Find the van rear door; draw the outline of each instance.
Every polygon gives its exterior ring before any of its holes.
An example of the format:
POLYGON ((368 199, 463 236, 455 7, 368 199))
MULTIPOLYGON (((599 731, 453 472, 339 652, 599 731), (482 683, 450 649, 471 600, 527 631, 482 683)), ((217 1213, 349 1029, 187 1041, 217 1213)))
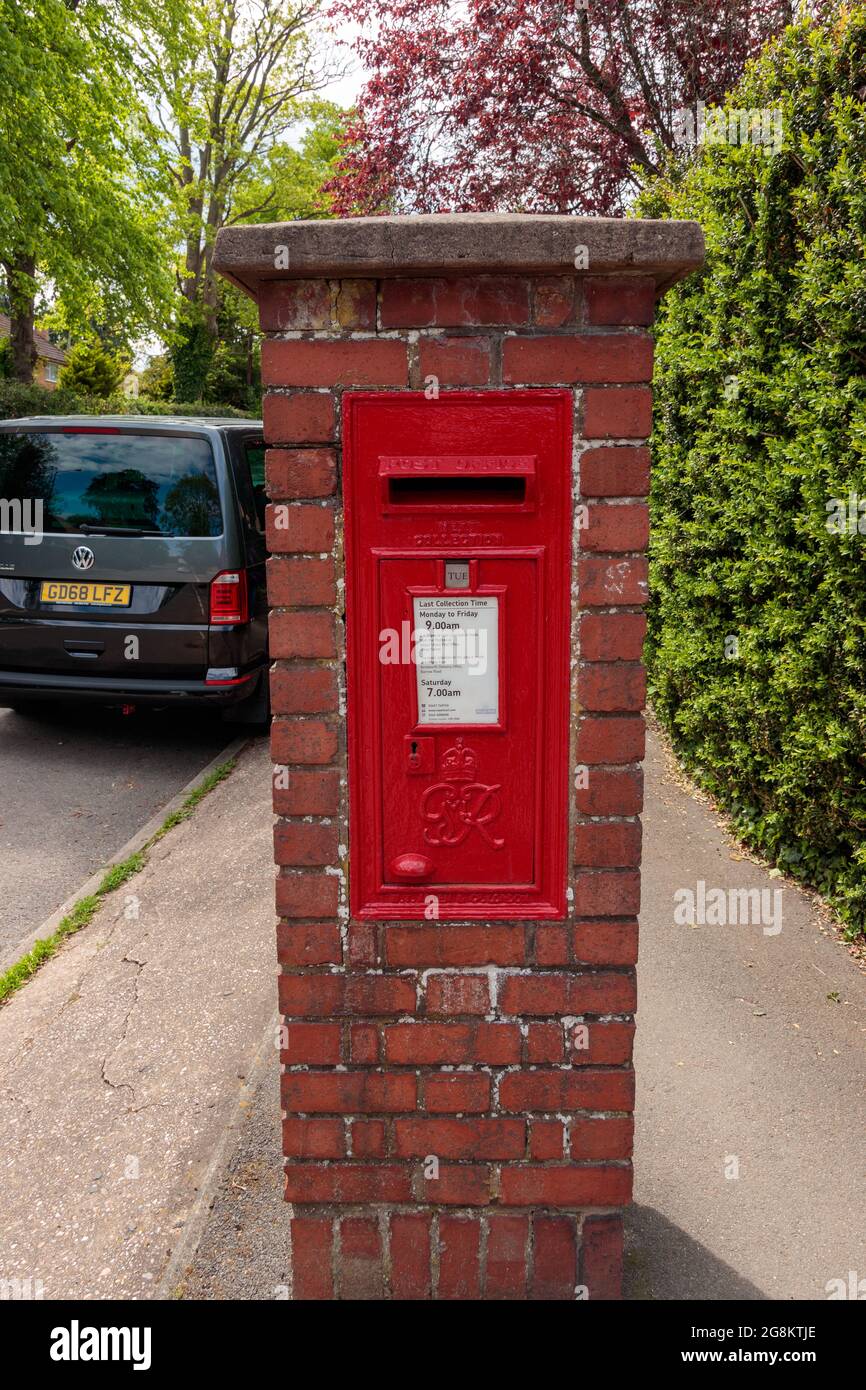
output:
POLYGON ((0 430, 0 495, 8 510, 0 542, 0 669, 142 679, 204 680, 208 665, 209 590, 212 577, 236 564, 231 495, 218 435, 175 430, 79 425, 0 430))

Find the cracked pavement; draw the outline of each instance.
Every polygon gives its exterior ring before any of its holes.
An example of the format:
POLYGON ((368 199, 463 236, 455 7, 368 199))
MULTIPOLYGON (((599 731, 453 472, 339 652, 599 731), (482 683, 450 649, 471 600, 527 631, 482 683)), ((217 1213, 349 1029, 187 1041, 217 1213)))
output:
POLYGON ((238 1093, 274 1007, 272 844, 267 745, 260 740, 242 753, 236 770, 151 851, 148 866, 108 899, 97 915, 0 1013, 0 1278, 41 1280, 44 1299, 137 1299, 150 1297, 190 1214, 202 1176, 237 1104, 238 1093))

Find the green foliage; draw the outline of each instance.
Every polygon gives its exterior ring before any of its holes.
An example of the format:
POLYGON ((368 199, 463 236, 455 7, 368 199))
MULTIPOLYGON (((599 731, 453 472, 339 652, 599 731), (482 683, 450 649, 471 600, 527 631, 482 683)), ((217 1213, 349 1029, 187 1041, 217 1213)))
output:
POLYGON ((195 400, 202 398, 215 347, 214 341, 198 305, 191 305, 184 301, 182 305, 182 312, 174 334, 170 352, 172 373, 175 391, 182 399, 195 400))
MULTIPOLYGON (((222 291, 212 265, 215 238, 222 225, 309 216, 320 209, 320 187, 332 171, 341 112, 316 94, 339 61, 322 30, 320 0, 260 0, 251 8, 240 0, 54 0, 0 0, 0 263, 7 310, 24 327, 50 303, 50 326, 79 338, 96 334, 107 351, 129 350, 145 334, 157 334, 169 344, 173 382, 154 383, 155 398, 176 394, 186 401, 229 399, 247 411, 258 390, 258 326, 222 336, 222 291)), ((26 333, 17 335, 19 375, 30 377, 26 333)), ((109 388, 102 382, 74 384, 101 392, 109 388)))
POLYGON ((306 106, 302 133, 292 144, 284 140, 272 146, 247 168, 238 182, 235 219, 247 223, 286 221, 327 216, 332 199, 322 189, 335 174, 343 121, 346 114, 335 103, 313 98, 306 106))
POLYGON ((696 218, 707 232, 708 266, 664 299, 658 325, 652 512, 654 529, 649 655, 653 702, 688 767, 729 811, 741 836, 788 872, 826 893, 855 933, 866 923, 866 537, 827 529, 831 500, 866 496, 866 16, 860 7, 822 28, 797 25, 761 58, 729 101, 730 108, 783 108, 785 147, 773 156, 754 146, 706 145, 692 168, 676 170, 646 191, 641 215, 696 218), (739 642, 738 659, 726 659, 726 638, 739 642))
POLYGON ((147 167, 151 153, 138 132, 146 111, 146 93, 133 83, 131 57, 136 48, 135 29, 160 24, 177 8, 177 0, 153 5, 147 0, 91 0, 81 5, 49 0, 29 4, 0 0, 0 260, 6 267, 8 292, 15 308, 28 304, 43 277, 52 283, 63 304, 67 324, 79 328, 95 317, 107 323, 122 323, 127 334, 140 327, 157 327, 166 322, 170 293, 170 244, 147 167))
MULTIPOLYGON (((256 305, 224 280, 214 279, 207 257, 203 260, 193 299, 179 295, 177 317, 170 350, 175 390, 185 398, 232 402, 238 409, 258 413, 260 396, 260 335, 256 305)), ((296 143, 269 143, 244 162, 241 171, 232 176, 232 195, 222 214, 236 224, 290 220, 327 215, 322 186, 332 174, 337 154, 341 111, 335 104, 316 99, 296 109, 307 116, 296 143)), ((192 282, 180 274, 188 294, 192 282)), ((199 230, 196 225, 193 240, 198 246, 199 230)), ((196 202, 197 217, 204 215, 196 202)))
POLYGON ((135 61, 147 85, 155 87, 155 100, 143 123, 152 147, 157 180, 161 182, 167 226, 180 253, 177 271, 178 309, 170 345, 177 392, 190 400, 206 396, 219 383, 236 376, 238 364, 226 350, 210 361, 218 337, 217 316, 220 293, 213 262, 216 237, 223 226, 309 215, 336 150, 337 109, 316 94, 339 65, 322 24, 323 0, 258 0, 252 8, 242 0, 199 0, 150 32, 143 33, 135 61), (309 126, 297 150, 292 139, 305 124, 309 126))
POLYGON ((8 337, 0 339, 0 381, 7 380, 12 376, 13 359, 10 339, 8 337))
POLYGON ((174 390, 172 369, 170 359, 167 354, 159 354, 150 358, 147 365, 139 375, 139 388, 142 395, 154 400, 167 401, 172 399, 174 390))
POLYGON ((258 412, 260 408, 260 374, 256 360, 250 363, 251 370, 248 377, 248 363, 247 354, 237 346, 226 342, 217 342, 204 384, 203 396, 206 401, 225 400, 242 410, 258 412))
POLYGON ((76 343, 67 354, 67 361, 59 373, 59 386, 87 396, 108 397, 113 395, 121 383, 128 369, 128 361, 106 351, 95 341, 76 343))
POLYGON ((134 398, 121 395, 104 398, 84 396, 62 388, 51 390, 35 384, 26 385, 13 381, 0 381, 0 419, 73 414, 100 415, 116 415, 179 416, 216 418, 258 418, 258 411, 239 410, 229 404, 193 402, 182 403, 154 400, 141 396, 134 398))
POLYGON ((205 401, 226 401, 247 412, 259 413, 261 396, 260 337, 257 306, 251 299, 226 282, 219 282, 218 289, 217 328, 218 337, 204 382, 203 397, 205 401))

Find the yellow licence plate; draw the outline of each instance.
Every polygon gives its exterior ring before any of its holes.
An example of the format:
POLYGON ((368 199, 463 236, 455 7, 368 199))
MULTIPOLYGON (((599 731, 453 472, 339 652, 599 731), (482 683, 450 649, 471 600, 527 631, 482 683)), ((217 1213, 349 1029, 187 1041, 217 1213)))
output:
POLYGON ((69 605, 110 606, 128 606, 131 599, 131 585, 101 582, 59 581, 43 581, 41 585, 40 596, 42 602, 69 605))

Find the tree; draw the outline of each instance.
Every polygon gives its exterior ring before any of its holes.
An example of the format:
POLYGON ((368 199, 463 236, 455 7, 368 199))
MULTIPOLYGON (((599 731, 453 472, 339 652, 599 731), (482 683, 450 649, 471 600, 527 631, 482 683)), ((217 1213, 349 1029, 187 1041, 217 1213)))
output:
POLYGON ((163 511, 163 528, 170 536, 206 536, 214 534, 222 520, 219 496, 214 481, 201 474, 192 474, 181 479, 170 489, 166 496, 163 511))
POLYGON ((321 0, 199 0, 173 25, 143 37, 140 66, 159 80, 159 99, 149 117, 151 132, 159 147, 166 186, 174 211, 174 226, 184 250, 177 280, 180 302, 172 351, 176 392, 183 400, 201 396, 218 333, 218 289, 212 259, 217 232, 225 225, 280 216, 279 187, 270 175, 279 167, 282 148, 290 131, 316 110, 315 94, 336 73, 333 61, 318 51, 316 26, 321 0))
MULTIPOLYGON (((320 215, 327 207, 321 187, 331 173, 338 151, 337 135, 342 112, 330 103, 317 103, 310 124, 297 147, 284 143, 274 146, 253 176, 244 179, 244 204, 257 208, 250 221, 290 220, 320 215)), ((220 278, 217 283, 217 337, 201 392, 205 402, 229 404, 257 415, 260 410, 260 336, 257 307, 251 299, 220 278)))
POLYGON ((95 340, 74 345, 67 355, 67 361, 60 371, 58 384, 63 388, 96 397, 109 397, 116 391, 129 368, 129 361, 107 351, 95 340))
MULTIPOLYGON (((201 314, 194 316, 194 307, 186 305, 170 353, 152 358, 140 378, 140 390, 145 397, 186 402, 201 399, 208 403, 232 405, 243 411, 258 413, 260 406, 260 339, 256 304, 219 277, 214 282, 215 308, 215 334, 210 335, 201 314)), ((307 104, 307 119, 292 143, 283 140, 274 144, 242 174, 235 197, 250 221, 280 221, 326 214, 329 203, 321 188, 333 172, 339 148, 338 139, 343 113, 335 104, 314 99, 307 104)))
POLYGON ((212 355, 203 389, 203 399, 209 403, 223 403, 258 414, 259 408, 261 379, 260 375, 258 315, 255 303, 225 281, 218 286, 217 326, 218 340, 212 355))
POLYGON ((170 360, 167 353, 150 356, 146 366, 140 374, 139 383, 140 396, 154 400, 170 401, 174 398, 173 378, 170 360))
POLYGON ((95 475, 82 495, 82 501, 90 509, 74 520, 106 526, 138 526, 146 530, 158 530, 159 484, 137 469, 129 468, 95 475))
POLYGON ((38 0, 28 4, 0 0, 0 257, 10 311, 14 377, 30 382, 35 361, 34 320, 40 279, 50 282, 64 302, 67 321, 73 324, 93 320, 123 322, 130 328, 162 322, 169 288, 167 251, 161 220, 141 176, 145 150, 136 133, 135 117, 143 109, 130 77, 131 29, 171 12, 177 0, 151 7, 149 0, 38 0))
POLYGON ((747 60, 796 16, 800 0, 335 0, 335 16, 364 26, 356 48, 370 76, 346 130, 344 155, 331 188, 337 213, 347 215, 387 211, 512 210, 621 214, 645 178, 659 171, 662 153, 678 145, 677 112, 698 102, 717 104, 740 77, 747 60))

